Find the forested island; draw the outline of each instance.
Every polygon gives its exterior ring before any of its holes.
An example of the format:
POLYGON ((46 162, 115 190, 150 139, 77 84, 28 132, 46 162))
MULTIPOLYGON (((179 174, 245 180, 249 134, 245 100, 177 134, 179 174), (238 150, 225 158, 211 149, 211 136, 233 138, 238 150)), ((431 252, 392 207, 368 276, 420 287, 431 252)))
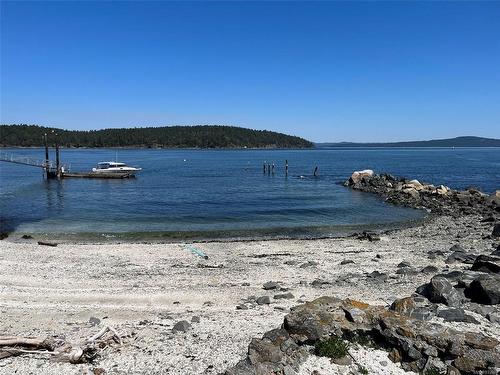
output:
POLYGON ((314 144, 302 138, 265 130, 256 130, 231 126, 208 125, 190 126, 149 127, 139 128, 122 128, 95 130, 68 130, 32 125, 22 124, 18 125, 0 125, 0 147, 32 147, 43 146, 43 135, 48 134, 49 144, 54 144, 57 134, 57 140, 60 146, 65 147, 123 147, 186 148, 313 148, 314 144))
POLYGON ((441 147, 500 147, 500 139, 478 137, 474 136, 463 136, 447 139, 442 139, 418 141, 390 142, 378 143, 361 143, 349 142, 327 143, 316 143, 316 147, 322 148, 335 147, 343 147, 347 148, 362 147, 441 147))

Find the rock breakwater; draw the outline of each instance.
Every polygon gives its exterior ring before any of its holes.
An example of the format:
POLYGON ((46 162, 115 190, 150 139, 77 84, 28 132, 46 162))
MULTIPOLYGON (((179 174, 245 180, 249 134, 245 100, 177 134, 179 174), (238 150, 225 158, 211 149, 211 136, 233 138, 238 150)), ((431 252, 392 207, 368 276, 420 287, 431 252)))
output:
POLYGON ((485 216, 485 220, 494 222, 500 213, 500 190, 488 195, 474 188, 470 188, 462 191, 452 189, 443 185, 436 186, 431 184, 423 183, 414 179, 398 178, 388 174, 376 174, 371 170, 355 171, 343 185, 353 189, 365 192, 375 193, 386 198, 388 202, 409 207, 426 209, 435 214, 457 216, 472 214, 485 216))

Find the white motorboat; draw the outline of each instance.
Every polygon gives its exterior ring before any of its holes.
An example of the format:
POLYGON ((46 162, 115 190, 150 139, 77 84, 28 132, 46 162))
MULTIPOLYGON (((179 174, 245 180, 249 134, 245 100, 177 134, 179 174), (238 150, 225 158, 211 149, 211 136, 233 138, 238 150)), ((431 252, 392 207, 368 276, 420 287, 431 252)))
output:
POLYGON ((109 174, 113 173, 133 175, 138 172, 142 170, 142 168, 131 167, 126 165, 125 163, 109 161, 110 162, 100 162, 97 164, 97 168, 93 168, 92 171, 94 173, 102 173, 109 174))

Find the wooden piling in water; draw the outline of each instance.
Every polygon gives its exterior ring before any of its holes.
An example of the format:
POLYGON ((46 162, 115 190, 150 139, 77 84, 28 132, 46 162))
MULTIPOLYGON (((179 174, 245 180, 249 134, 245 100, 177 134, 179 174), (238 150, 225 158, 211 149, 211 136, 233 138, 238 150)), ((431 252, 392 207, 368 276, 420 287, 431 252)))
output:
POLYGON ((61 178, 60 161, 59 145, 58 142, 57 137, 57 133, 56 136, 55 148, 56 156, 56 176, 59 178, 61 178))
POLYGON ((47 138, 47 133, 44 133, 43 139, 44 143, 45 153, 45 164, 44 169, 46 176, 47 180, 49 177, 49 163, 50 165, 49 158, 49 154, 47 138))

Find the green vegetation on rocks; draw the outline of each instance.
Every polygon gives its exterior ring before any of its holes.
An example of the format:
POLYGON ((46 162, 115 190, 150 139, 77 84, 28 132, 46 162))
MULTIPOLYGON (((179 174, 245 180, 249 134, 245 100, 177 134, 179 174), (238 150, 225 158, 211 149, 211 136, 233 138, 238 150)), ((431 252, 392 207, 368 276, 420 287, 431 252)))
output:
POLYGON ((340 358, 345 357, 348 353, 349 348, 349 344, 341 338, 337 336, 332 336, 325 340, 318 341, 315 345, 315 351, 318 356, 326 357, 331 358, 340 358))

